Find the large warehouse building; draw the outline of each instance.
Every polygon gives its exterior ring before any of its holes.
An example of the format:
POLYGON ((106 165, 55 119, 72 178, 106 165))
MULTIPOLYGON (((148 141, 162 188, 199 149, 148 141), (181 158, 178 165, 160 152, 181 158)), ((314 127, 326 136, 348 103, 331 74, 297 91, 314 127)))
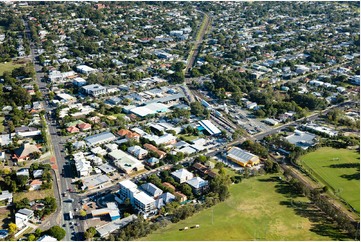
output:
POLYGON ((248 166, 252 166, 258 164, 260 160, 259 157, 253 154, 243 150, 237 147, 232 147, 227 153, 227 158, 231 160, 233 162, 243 167, 248 166))

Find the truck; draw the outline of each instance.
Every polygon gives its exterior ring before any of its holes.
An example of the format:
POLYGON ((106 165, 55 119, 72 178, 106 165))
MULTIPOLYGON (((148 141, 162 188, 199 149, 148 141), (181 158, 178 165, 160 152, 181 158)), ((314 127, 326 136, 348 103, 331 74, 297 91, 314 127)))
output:
POLYGON ((73 215, 72 211, 69 211, 69 220, 72 220, 73 219, 73 215))

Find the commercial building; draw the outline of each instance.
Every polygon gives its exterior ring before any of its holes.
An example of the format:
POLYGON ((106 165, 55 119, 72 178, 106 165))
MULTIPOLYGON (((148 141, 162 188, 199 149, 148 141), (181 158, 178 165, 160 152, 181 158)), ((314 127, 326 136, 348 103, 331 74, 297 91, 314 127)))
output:
POLYGON ((199 124, 211 135, 217 135, 221 134, 221 130, 220 130, 212 123, 210 122, 212 121, 206 120, 203 120, 199 121, 199 124))
POLYGON ((139 190, 136 184, 129 180, 126 180, 119 183, 120 187, 119 193, 118 193, 123 201, 128 198, 130 198, 129 199, 131 203, 138 212, 141 212, 146 215, 154 213, 156 210, 155 204, 155 200, 144 192, 139 190))
POLYGON ((249 152, 243 150, 237 147, 232 147, 227 153, 227 158, 239 165, 243 167, 248 166, 252 166, 259 163, 259 157, 249 152))
POLYGON ((123 219, 117 219, 103 226, 97 227, 96 229, 102 239, 108 236, 115 231, 120 229, 124 227, 131 222, 137 219, 137 216, 133 214, 123 219))
POLYGON ((156 143, 156 145, 160 145, 162 144, 166 145, 175 144, 177 141, 177 137, 171 134, 167 133, 161 136, 153 135, 151 135, 147 134, 143 136, 145 138, 156 143))
POLYGON ((128 174, 133 172, 136 171, 142 170, 144 169, 144 165, 140 161, 126 153, 120 150, 113 150, 112 152, 108 153, 109 158, 113 160, 116 166, 117 166, 121 169, 128 174))
POLYGON ((51 236, 45 235, 41 237, 36 241, 51 242, 56 242, 59 241, 55 238, 51 236))
POLYGON ((94 175, 96 176, 87 177, 82 179, 82 181, 83 185, 82 190, 88 189, 89 190, 98 188, 102 188, 104 186, 108 184, 110 184, 110 179, 105 175, 94 175))
POLYGON ((295 130, 294 134, 288 135, 290 136, 285 137, 285 141, 286 140, 290 143, 305 150, 312 146, 314 146, 317 142, 316 138, 317 136, 313 134, 307 132, 303 132, 298 130, 295 130))
POLYGON ((140 191, 142 192, 139 192, 134 195, 134 206, 137 211, 140 212, 144 213, 146 215, 155 213, 157 211, 155 205, 155 200, 144 192, 140 191))
POLYGON ((89 95, 91 95, 95 97, 100 96, 98 95, 106 94, 106 88, 102 86, 99 84, 90 84, 92 85, 87 85, 82 87, 83 92, 84 92, 89 95))
POLYGON ((73 81, 73 85, 79 87, 83 86, 87 84, 86 80, 80 77, 76 77, 78 78, 74 78, 73 81))
POLYGON ((23 127, 19 127, 15 128, 15 131, 16 135, 26 138, 24 137, 32 137, 36 136, 41 135, 41 131, 38 129, 34 127, 22 126, 23 127))
POLYGON ((116 137, 110 132, 105 132, 90 136, 84 139, 88 146, 90 147, 98 145, 103 144, 116 140, 116 137))
POLYGON ((83 74, 88 75, 92 73, 98 72, 97 71, 97 70, 88 66, 84 65, 80 65, 76 67, 76 71, 83 74))
POLYGON ((149 115, 153 115, 159 113, 164 113, 169 111, 168 106, 161 103, 150 103, 144 106, 141 106, 131 109, 130 112, 142 118, 143 118, 149 115))
POLYGON ((338 135, 338 131, 334 130, 333 130, 330 128, 316 124, 313 123, 309 123, 302 126, 304 129, 317 134, 317 133, 329 136, 329 137, 333 137, 338 135))
POLYGON ((93 217, 96 217, 108 215, 112 221, 113 221, 120 218, 120 215, 119 210, 116 203, 112 202, 106 204, 107 206, 108 207, 94 210, 91 211, 93 217))
POLYGON ((70 104, 75 103, 77 99, 75 99, 77 98, 73 96, 66 93, 59 93, 58 92, 57 97, 63 105, 64 104, 70 104))
POLYGON ((89 161, 85 159, 84 155, 82 152, 78 152, 78 153, 73 154, 73 157, 75 165, 77 171, 77 175, 80 177, 88 176, 92 170, 92 167, 89 161))

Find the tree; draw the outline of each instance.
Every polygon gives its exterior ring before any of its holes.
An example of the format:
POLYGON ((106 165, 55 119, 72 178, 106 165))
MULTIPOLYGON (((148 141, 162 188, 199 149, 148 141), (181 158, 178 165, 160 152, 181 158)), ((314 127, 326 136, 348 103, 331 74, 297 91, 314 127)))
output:
POLYGON ((31 241, 35 241, 36 239, 36 238, 34 234, 30 234, 28 237, 28 240, 31 241))
POLYGON ((56 225, 56 226, 51 227, 50 229, 44 232, 46 234, 55 238, 59 241, 60 241, 65 237, 66 233, 66 231, 62 228, 61 227, 56 225))
POLYGON ((10 234, 15 234, 16 230, 17 232, 17 227, 15 223, 9 223, 8 228, 10 234))
POLYGON ((82 217, 85 217, 87 215, 86 211, 82 209, 82 210, 79 211, 79 215, 82 217))
POLYGON ((20 175, 16 177, 16 181, 19 187, 21 188, 23 187, 27 184, 28 180, 28 176, 24 175, 20 175))
POLYGON ((97 232, 95 228, 93 227, 89 227, 91 228, 88 228, 84 234, 85 238, 90 240, 94 237, 97 232))

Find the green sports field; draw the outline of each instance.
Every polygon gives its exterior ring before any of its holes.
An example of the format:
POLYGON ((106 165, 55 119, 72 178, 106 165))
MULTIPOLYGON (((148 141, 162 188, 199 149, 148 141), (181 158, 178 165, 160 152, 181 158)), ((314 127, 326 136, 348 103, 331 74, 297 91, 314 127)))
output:
POLYGON ((346 239, 339 230, 335 229, 330 221, 325 218, 324 214, 310 204, 308 199, 294 194, 292 188, 286 183, 279 180, 277 176, 266 175, 258 177, 247 179, 238 184, 231 185, 230 191, 232 196, 228 200, 213 207, 202 211, 187 219, 175 224, 171 224, 157 231, 141 240, 161 241, 168 240, 172 241, 177 240, 256 240, 342 240, 346 239), (193 226, 197 224, 201 227, 197 228, 179 231, 181 228, 193 226))
POLYGON ((351 205, 355 210, 360 211, 360 156, 358 152, 354 150, 342 149, 336 149, 327 147, 323 147, 314 152, 308 153, 300 158, 301 163, 306 166, 306 169, 311 170, 311 175, 313 176, 322 183, 332 188, 333 192, 351 205))

